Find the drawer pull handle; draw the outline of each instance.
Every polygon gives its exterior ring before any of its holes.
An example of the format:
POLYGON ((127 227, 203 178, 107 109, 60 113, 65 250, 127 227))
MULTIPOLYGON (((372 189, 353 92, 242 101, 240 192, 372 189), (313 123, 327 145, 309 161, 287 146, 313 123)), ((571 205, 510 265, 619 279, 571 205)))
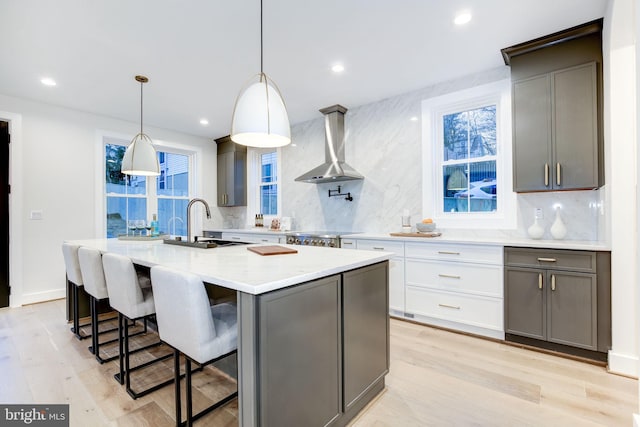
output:
POLYGON ((543 289, 543 276, 540 272, 538 279, 538 285, 539 289, 543 289))
POLYGON ((269 242, 269 240, 267 239, 263 239, 260 241, 265 242, 269 242))
POLYGON ((460 310, 460 306, 456 306, 445 304, 437 304, 441 307, 453 309, 460 310))
POLYGON ((241 237, 232 236, 231 239, 234 240, 239 240, 240 238, 241 237))
POLYGON ((540 262, 555 262, 558 261, 554 258, 546 258, 540 257, 536 259, 540 262))
POLYGON ((353 243, 351 242, 342 242, 342 245, 345 246, 349 245, 353 245, 353 243))
POLYGON ((373 249, 376 250, 383 250, 386 248, 382 247, 375 247, 374 245, 373 249))
POLYGON ((460 253, 459 252, 447 251, 438 251, 439 254, 448 255, 460 255, 460 253))
POLYGON ((546 186, 550 185, 549 184, 549 164, 547 163, 545 163, 544 184, 546 186))
POLYGON ((555 275, 552 275, 551 278, 551 285, 552 291, 555 291, 556 287, 556 280, 555 275))
POLYGON ((560 186, 561 184, 561 164, 558 162, 556 166, 557 181, 557 185, 560 186))
POLYGON ((461 279, 461 276, 457 275, 443 274, 439 274, 439 277, 445 278, 460 279, 461 279))

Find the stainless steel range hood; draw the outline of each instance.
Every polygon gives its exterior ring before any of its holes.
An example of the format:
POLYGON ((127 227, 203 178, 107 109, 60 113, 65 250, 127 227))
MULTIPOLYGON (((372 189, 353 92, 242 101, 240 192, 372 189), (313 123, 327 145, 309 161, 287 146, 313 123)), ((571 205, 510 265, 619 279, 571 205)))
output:
POLYGON ((317 184, 321 183, 363 179, 363 176, 345 162, 344 149, 344 115, 348 109, 340 105, 335 105, 318 110, 325 115, 325 163, 309 171, 294 180, 298 181, 317 184))

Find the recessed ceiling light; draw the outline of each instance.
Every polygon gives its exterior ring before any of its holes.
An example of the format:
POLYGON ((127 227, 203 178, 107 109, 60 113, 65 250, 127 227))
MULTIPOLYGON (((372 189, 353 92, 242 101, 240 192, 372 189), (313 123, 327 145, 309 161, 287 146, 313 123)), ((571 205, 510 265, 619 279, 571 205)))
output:
POLYGON ((46 77, 41 79, 41 83, 46 86, 56 86, 57 83, 51 78, 46 77))
POLYGON ((343 65, 341 64, 336 64, 332 66, 331 69, 334 73, 340 73, 344 71, 345 69, 343 65))
POLYGON ((208 120, 203 118, 204 119, 200 119, 199 123, 204 126, 208 125, 209 123, 209 121, 208 120))
POLYGON ((454 19, 454 23, 457 25, 463 25, 471 21, 472 16, 470 12, 462 12, 458 14, 457 14, 455 18, 454 19))

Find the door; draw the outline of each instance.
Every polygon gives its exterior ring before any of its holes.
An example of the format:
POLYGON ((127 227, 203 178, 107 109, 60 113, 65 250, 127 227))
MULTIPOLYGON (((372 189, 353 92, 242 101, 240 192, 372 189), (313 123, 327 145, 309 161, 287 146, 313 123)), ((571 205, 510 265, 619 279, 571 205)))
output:
POLYGON ((542 76, 515 82, 513 86, 513 135, 514 139, 513 154, 513 181, 514 191, 519 192, 547 190, 551 188, 551 107, 550 78, 547 74, 542 76))
POLYGON ((549 280, 547 311, 549 328, 548 333, 548 340, 552 342, 579 347, 592 350, 597 350, 597 299, 596 274, 590 274, 549 270, 548 274, 549 280))
POLYGON ((597 118, 597 72, 595 62, 571 68, 553 73, 554 144, 553 189, 590 189, 598 187, 598 141, 597 118))
POLYGON ((509 267, 505 271, 505 332, 537 339, 546 339, 547 319, 545 315, 545 287, 547 286, 545 274, 545 270, 509 267))
POLYGON ((9 303, 9 206, 9 126, 8 122, 0 121, 0 307, 7 307, 9 303))

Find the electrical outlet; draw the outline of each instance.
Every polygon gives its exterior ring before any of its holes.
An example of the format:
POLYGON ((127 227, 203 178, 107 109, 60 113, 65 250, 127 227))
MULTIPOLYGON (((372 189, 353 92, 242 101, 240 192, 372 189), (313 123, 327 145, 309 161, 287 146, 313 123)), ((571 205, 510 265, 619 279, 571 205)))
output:
POLYGON ((41 210, 31 210, 30 213, 30 220, 42 220, 43 218, 43 211, 41 210))
POLYGON ((535 208, 534 211, 534 215, 536 219, 543 219, 544 215, 543 214, 543 210, 540 208, 535 208))

